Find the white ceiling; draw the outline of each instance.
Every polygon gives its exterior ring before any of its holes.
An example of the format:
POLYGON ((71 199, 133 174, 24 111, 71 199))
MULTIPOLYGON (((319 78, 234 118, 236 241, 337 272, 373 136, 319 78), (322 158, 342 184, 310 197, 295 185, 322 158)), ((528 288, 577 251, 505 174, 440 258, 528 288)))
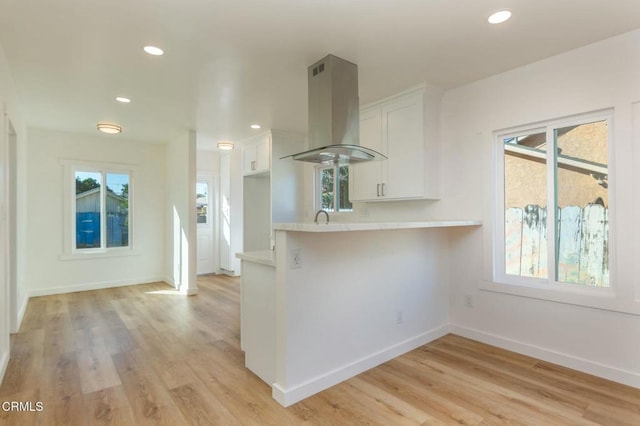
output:
POLYGON ((372 101, 424 82, 447 89, 640 27, 640 0, 106 0, 0 0, 0 39, 22 102, 22 112, 28 125, 83 133, 94 133, 97 121, 112 121, 123 125, 122 138, 163 143, 188 129, 197 130, 199 148, 212 148, 218 139, 239 140, 257 132, 248 126, 259 122, 263 127, 305 131, 307 103, 306 67, 330 52, 359 65, 360 103, 372 101), (495 27, 485 21, 490 13, 503 7, 514 11, 512 20, 495 27), (165 49, 163 57, 151 57, 141 50, 148 43, 165 49), (113 99, 120 95, 134 99, 131 104, 120 104, 113 99))

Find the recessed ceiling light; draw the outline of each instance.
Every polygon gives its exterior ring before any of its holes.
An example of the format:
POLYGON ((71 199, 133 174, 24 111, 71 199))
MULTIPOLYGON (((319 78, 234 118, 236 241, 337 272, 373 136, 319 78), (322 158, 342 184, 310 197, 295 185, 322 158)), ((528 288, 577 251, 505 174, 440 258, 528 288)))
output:
POLYGON ((259 129, 262 127, 258 124, 252 124, 250 127, 253 129, 259 129))
POLYGON ((163 50, 157 47, 153 46, 145 46, 144 49, 145 52, 151 55, 158 56, 163 55, 163 50))
POLYGON ((493 24, 497 24, 502 23, 506 21, 511 18, 512 14, 511 11, 507 10, 502 10, 495 12, 489 16, 488 21, 489 23, 493 24))
POLYGON ((131 99, 124 97, 117 97, 115 98, 118 102, 125 103, 130 103, 131 101, 131 99))
POLYGON ((122 131, 122 127, 118 125, 110 123, 98 123, 97 125, 97 129, 103 133, 114 134, 120 133, 122 131))
POLYGON ((226 141, 222 141, 217 143, 217 147, 221 150, 230 150, 234 149, 234 144, 231 142, 226 141))

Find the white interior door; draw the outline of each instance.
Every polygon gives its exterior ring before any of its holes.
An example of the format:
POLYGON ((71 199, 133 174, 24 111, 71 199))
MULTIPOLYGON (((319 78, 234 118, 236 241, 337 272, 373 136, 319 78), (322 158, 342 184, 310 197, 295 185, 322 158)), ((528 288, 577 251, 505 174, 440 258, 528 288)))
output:
POLYGON ((215 210, 213 200, 215 199, 214 194, 213 180, 211 176, 199 176, 196 185, 197 234, 197 274, 199 275, 212 273, 216 272, 216 260, 214 236, 215 210))

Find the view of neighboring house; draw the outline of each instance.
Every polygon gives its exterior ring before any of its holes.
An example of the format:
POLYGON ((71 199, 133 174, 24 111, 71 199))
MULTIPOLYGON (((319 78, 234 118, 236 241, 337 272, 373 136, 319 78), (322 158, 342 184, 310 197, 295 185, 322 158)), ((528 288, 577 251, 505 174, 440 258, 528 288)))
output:
POLYGON ((551 136, 544 132, 504 138, 505 186, 505 213, 506 269, 510 275, 546 278, 549 274, 547 254, 548 200, 550 191, 556 198, 553 203, 557 206, 555 217, 558 231, 556 257, 558 281, 585 284, 598 287, 609 287, 608 258, 608 163, 607 159, 608 141, 608 126, 606 121, 599 121, 554 129, 551 136), (554 166, 554 188, 548 192, 547 162, 554 160, 547 151, 552 147, 558 151, 554 166))
MULTIPOLYGON (((101 225, 100 215, 101 215, 102 192, 100 187, 96 187, 76 194, 76 249, 100 247, 101 225)), ((128 198, 124 196, 115 194, 113 191, 109 190, 105 194, 106 200, 105 205, 106 223, 107 247, 119 247, 128 245, 128 198)))
MULTIPOLYGON (((587 124, 559 129, 555 144, 558 149, 558 194, 559 206, 585 206, 592 203, 608 205, 607 179, 608 175, 607 167, 608 131, 607 122, 596 122, 587 124)), ((522 207, 531 204, 547 206, 547 182, 544 170, 546 166, 546 152, 549 147, 554 145, 553 141, 547 141, 545 133, 536 133, 505 140, 505 208, 522 207)))

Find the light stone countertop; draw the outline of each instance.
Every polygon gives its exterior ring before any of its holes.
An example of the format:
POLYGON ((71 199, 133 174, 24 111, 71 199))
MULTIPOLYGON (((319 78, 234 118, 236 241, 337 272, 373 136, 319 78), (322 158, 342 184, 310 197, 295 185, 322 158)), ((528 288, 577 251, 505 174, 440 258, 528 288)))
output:
POLYGON ((259 251, 253 251, 240 253, 236 253, 236 258, 246 261, 262 264, 268 266, 275 266, 275 254, 273 250, 261 250, 259 251))
POLYGON ((482 224, 480 220, 450 220, 448 221, 432 221, 410 222, 374 222, 342 223, 337 222, 325 224, 326 223, 275 223, 273 226, 274 230, 279 230, 301 232, 341 232, 360 231, 383 230, 411 229, 428 228, 479 226, 482 224))

